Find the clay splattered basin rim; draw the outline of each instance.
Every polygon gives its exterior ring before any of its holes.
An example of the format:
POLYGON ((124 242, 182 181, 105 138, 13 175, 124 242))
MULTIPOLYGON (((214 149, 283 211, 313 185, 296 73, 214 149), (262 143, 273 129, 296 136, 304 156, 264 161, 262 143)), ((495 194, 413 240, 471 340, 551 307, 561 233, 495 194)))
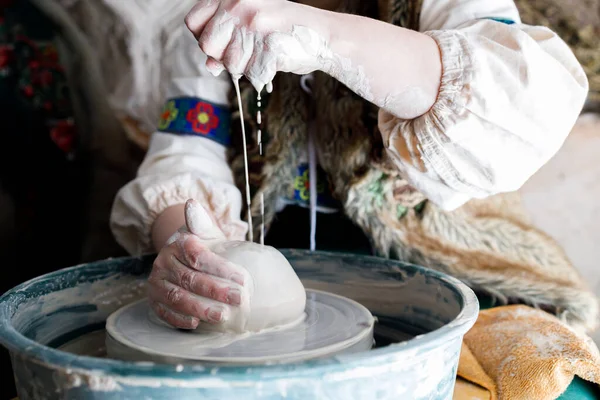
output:
MULTIPOLYGON (((294 266, 293 259, 299 257, 309 258, 314 256, 339 259, 356 258, 369 262, 419 272, 442 283, 453 290, 461 301, 461 311, 454 320, 436 330, 416 337, 410 340, 365 352, 293 364, 278 364, 248 367, 240 366, 218 367, 218 376, 214 367, 170 365, 145 362, 136 363, 77 355, 65 352, 37 343, 18 332, 10 322, 15 309, 26 297, 31 288, 49 281, 54 281, 79 269, 95 272, 96 280, 106 278, 120 271, 115 267, 106 268, 107 261, 115 265, 120 260, 132 260, 129 256, 80 265, 63 269, 32 279, 13 288, 0 297, 0 343, 16 356, 47 366, 101 378, 111 378, 124 385, 130 380, 133 385, 151 386, 156 385, 156 379, 164 379, 160 385, 188 387, 219 387, 231 384, 254 383, 259 380, 289 379, 293 376, 299 378, 329 375, 338 373, 345 376, 355 369, 364 370, 365 365, 383 367, 389 363, 401 360, 408 362, 422 352, 426 357, 427 350, 442 346, 449 341, 463 336, 474 324, 478 316, 479 306, 476 296, 472 290, 459 280, 442 273, 411 264, 369 256, 359 256, 351 254, 292 249, 282 251, 294 266)), ((66 281, 71 287, 78 283, 90 282, 86 281, 66 281)), ((369 375, 375 372, 365 372, 369 375)))

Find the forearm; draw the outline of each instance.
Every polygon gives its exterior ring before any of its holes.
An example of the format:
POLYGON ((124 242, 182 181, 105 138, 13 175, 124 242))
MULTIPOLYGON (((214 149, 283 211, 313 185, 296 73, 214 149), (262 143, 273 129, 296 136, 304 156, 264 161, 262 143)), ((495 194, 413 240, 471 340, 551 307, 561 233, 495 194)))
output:
POLYGON ((438 45, 430 36, 365 17, 320 11, 327 15, 328 22, 326 26, 331 26, 329 38, 328 55, 323 67, 324 71, 336 78, 358 94, 378 106, 403 119, 413 119, 427 112, 435 102, 438 94, 442 71, 441 59, 438 45))
POLYGON ((406 119, 413 119, 427 112, 436 101, 442 72, 440 53, 436 42, 427 35, 368 18, 328 11, 289 1, 260 1, 224 0, 220 2, 202 0, 197 3, 186 18, 186 24, 198 40, 200 47, 210 58, 207 66, 215 75, 226 69, 234 76, 245 75, 258 91, 269 87, 277 72, 289 72, 302 75, 320 70, 333 76, 359 95, 397 116, 406 119))
POLYGON ((152 241, 154 248, 157 252, 163 248, 169 238, 179 229, 185 224, 185 217, 184 212, 185 204, 178 204, 167 208, 159 215, 152 226, 151 237, 152 235, 152 241))
MULTIPOLYGON (((486 19, 484 15, 494 15, 518 21, 518 16, 486 10, 463 10, 466 19, 479 14, 480 19, 461 23, 460 27, 424 25, 423 29, 433 30, 441 51, 444 69, 439 96, 431 110, 416 120, 403 120, 381 111, 379 117, 379 128, 389 154, 412 186, 428 197, 431 202, 447 210, 451 210, 474 198, 483 198, 500 193, 516 191, 558 151, 572 127, 581 109, 587 93, 587 81, 581 67, 566 44, 548 29, 520 24, 506 24, 486 19)), ((459 21, 464 17, 458 16, 453 19, 459 21)))

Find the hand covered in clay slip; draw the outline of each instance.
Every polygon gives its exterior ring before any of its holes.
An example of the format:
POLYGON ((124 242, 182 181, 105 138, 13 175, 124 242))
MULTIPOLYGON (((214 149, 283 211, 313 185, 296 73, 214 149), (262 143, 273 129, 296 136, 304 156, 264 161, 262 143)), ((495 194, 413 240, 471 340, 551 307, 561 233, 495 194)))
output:
POLYGON ((267 85, 267 91, 277 71, 305 74, 322 68, 324 63, 328 58, 326 24, 321 24, 318 32, 296 24, 296 21, 307 21, 312 19, 311 26, 314 26, 321 10, 316 9, 284 0, 200 0, 189 13, 186 18, 186 24, 198 40, 200 47, 208 56, 207 69, 216 76, 226 68, 233 77, 245 75, 259 92, 267 85))
MULTIPOLYGON (((366 17, 328 11, 286 0, 200 0, 187 15, 186 24, 198 41, 200 48, 208 56, 207 69, 216 76, 226 69, 235 79, 245 75, 259 93, 266 86, 270 92, 276 72, 288 72, 303 75, 319 70, 334 77, 360 96, 396 116, 405 119, 416 118, 429 110, 437 99, 442 73, 441 56, 437 43, 431 36, 366 17)), ((331 6, 339 2, 330 0, 310 1, 310 3, 331 6)))
POLYGON ((202 322, 213 324, 220 324, 226 321, 231 313, 230 308, 239 306, 248 299, 246 283, 251 281, 245 269, 225 259, 211 251, 207 245, 212 242, 225 240, 224 235, 216 226, 201 205, 194 200, 188 200, 185 207, 186 226, 176 232, 158 254, 148 281, 149 287, 148 291, 151 307, 159 318, 175 327, 183 329, 194 329, 202 322))

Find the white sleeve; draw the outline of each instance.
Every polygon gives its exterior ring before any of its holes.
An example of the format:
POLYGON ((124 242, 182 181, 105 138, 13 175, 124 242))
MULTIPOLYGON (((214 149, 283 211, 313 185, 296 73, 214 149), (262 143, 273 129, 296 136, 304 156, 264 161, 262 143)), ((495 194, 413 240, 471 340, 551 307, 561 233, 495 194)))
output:
POLYGON ((508 0, 424 0, 420 23, 421 29, 438 43, 441 54, 443 70, 439 96, 431 110, 414 120, 402 120, 381 110, 379 124, 389 154, 413 185, 433 202, 446 210, 455 209, 469 200, 517 190, 558 151, 575 123, 587 96, 588 82, 583 69, 565 42, 549 29, 521 24, 515 2, 508 0), (515 23, 499 22, 488 18, 504 19, 515 23))
MULTIPOLYGON (((235 185, 230 167, 227 161, 225 146, 206 138, 194 136, 184 136, 167 133, 157 132, 152 135, 148 151, 135 179, 120 190, 114 201, 110 223, 112 231, 117 241, 132 255, 139 255, 152 252, 151 229, 154 221, 165 209, 171 206, 184 203, 191 198, 198 200, 213 217, 216 222, 228 238, 243 240, 248 225, 241 221, 241 194, 235 185)), ((181 96, 197 97, 209 102, 220 105, 227 105, 230 81, 226 78, 215 78, 205 71, 202 55, 195 41, 187 36, 174 57, 174 62, 178 65, 164 99, 181 96)))

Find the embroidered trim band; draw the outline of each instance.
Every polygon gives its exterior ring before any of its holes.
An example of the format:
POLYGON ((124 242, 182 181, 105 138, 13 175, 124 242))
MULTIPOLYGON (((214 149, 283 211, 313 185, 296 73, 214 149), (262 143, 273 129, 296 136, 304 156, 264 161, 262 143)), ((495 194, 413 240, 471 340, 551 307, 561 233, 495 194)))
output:
POLYGON ((231 140, 230 133, 230 111, 225 107, 219 106, 203 100, 199 98, 186 97, 169 99, 164 106, 158 126, 159 131, 173 134, 198 136, 205 137, 226 146, 230 144, 231 140))
MULTIPOLYGON (((293 198, 289 200, 299 205, 309 206, 310 200, 309 164, 303 163, 298 166, 294 183, 294 187, 293 198)), ((328 178, 325 171, 318 167, 317 170, 317 205, 324 208, 337 210, 341 208, 339 202, 334 199, 331 194, 331 188, 327 186, 328 178)))

